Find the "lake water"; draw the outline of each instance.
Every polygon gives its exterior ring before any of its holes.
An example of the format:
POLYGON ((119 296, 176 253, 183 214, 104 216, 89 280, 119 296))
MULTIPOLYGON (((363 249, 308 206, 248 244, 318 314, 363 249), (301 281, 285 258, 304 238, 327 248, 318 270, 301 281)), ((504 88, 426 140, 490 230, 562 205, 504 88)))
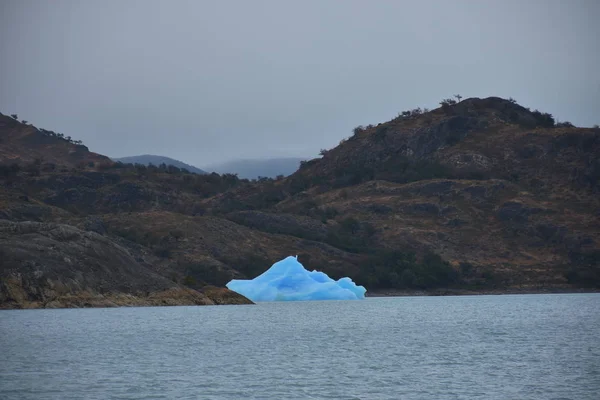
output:
POLYGON ((364 301, 269 303, 251 306, 182 307, 0 311, 0 399, 545 399, 600 399, 600 294, 573 294, 569 295, 528 295, 433 297, 371 298, 364 301))

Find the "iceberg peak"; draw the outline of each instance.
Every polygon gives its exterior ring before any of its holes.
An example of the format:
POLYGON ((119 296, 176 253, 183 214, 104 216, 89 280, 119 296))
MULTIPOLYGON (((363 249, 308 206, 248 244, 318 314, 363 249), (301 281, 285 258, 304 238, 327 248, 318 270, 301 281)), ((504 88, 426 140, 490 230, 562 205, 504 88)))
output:
POLYGON ((366 290, 363 286, 358 286, 349 278, 345 277, 335 281, 324 273, 314 270, 308 272, 296 257, 290 256, 275 263, 266 271, 252 280, 232 280, 226 285, 229 289, 245 296, 255 302, 280 301, 325 300, 349 300, 364 299, 366 290))

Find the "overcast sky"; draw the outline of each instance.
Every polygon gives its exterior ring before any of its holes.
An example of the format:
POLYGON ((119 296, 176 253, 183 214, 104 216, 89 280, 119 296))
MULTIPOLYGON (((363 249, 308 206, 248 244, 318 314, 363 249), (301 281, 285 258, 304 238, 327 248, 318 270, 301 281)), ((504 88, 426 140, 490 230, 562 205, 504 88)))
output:
POLYGON ((199 166, 231 159, 294 156, 316 156, 321 148, 332 148, 357 125, 387 121, 403 110, 420 106, 435 108, 440 99, 459 93, 465 97, 512 96, 525 106, 537 108, 584 127, 600 122, 600 0, 542 0, 336 1, 332 0, 214 1, 122 1, 0 0, 0 112, 14 113, 38 126, 79 138, 93 151, 116 157, 148 153, 168 156, 199 166))

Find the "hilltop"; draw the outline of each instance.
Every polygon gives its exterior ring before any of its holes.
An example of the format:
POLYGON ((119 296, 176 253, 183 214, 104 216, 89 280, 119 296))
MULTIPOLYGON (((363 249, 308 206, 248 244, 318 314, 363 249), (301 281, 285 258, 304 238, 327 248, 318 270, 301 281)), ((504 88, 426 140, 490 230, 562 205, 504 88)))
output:
MULTIPOLYGON (((229 174, 192 174, 177 168, 106 162, 77 168, 47 170, 43 164, 28 164, 16 169, 4 166, 0 186, 0 217, 6 220, 0 239, 2 253, 0 303, 18 305, 46 299, 63 276, 60 262, 51 263, 36 254, 25 241, 64 230, 72 232, 55 240, 73 241, 73 246, 101 241, 103 246, 118 246, 118 254, 131 258, 148 274, 168 279, 153 284, 151 291, 138 283, 135 271, 122 275, 107 258, 96 263, 127 285, 102 284, 93 279, 87 286, 70 286, 64 291, 74 297, 85 287, 97 294, 134 292, 145 299, 152 290, 164 292, 166 286, 199 293, 209 285, 221 287, 231 278, 252 277, 287 255, 296 254, 307 269, 321 269, 333 277, 349 276, 372 292, 405 291, 436 293, 524 292, 594 290, 600 287, 600 195, 600 130, 592 128, 577 128, 567 123, 557 124, 551 115, 525 108, 512 100, 468 98, 458 103, 447 100, 436 110, 412 109, 385 123, 357 127, 351 136, 318 158, 301 163, 300 169, 287 178, 254 182, 229 174)), ((70 270, 93 275, 83 257, 71 265, 70 270)), ((60 254, 67 251, 56 244, 53 250, 60 254)))
POLYGON ((110 161, 109 158, 92 152, 79 141, 74 140, 69 136, 45 129, 41 129, 27 123, 27 121, 20 122, 16 119, 16 115, 7 116, 0 113, 0 164, 6 165, 31 163, 35 161, 50 163, 57 165, 87 167, 91 164, 110 161))
POLYGON ((181 169, 184 169, 190 172, 198 174, 206 174, 207 172, 194 166, 185 163, 168 157, 155 155, 149 155, 145 155, 133 156, 116 158, 112 158, 113 161, 119 162, 127 164, 132 164, 153 165, 158 166, 162 164, 174 166, 181 169))

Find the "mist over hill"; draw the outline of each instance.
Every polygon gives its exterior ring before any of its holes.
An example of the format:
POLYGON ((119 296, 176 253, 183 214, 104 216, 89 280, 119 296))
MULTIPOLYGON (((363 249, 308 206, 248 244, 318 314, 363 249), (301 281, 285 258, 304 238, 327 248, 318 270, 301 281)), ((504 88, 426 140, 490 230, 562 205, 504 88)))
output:
POLYGON ((285 158, 257 159, 246 159, 234 160, 222 163, 218 163, 203 167, 207 171, 221 173, 233 173, 237 174, 239 178, 246 179, 256 179, 259 177, 275 178, 280 175, 289 176, 298 170, 301 161, 309 159, 308 158, 290 157, 285 158))
POLYGON ((112 158, 112 160, 124 163, 139 164, 148 165, 152 164, 158 166, 161 164, 171 165, 180 168, 184 168, 191 172, 199 174, 206 174, 206 171, 191 165, 175 159, 169 157, 156 155, 141 155, 137 156, 132 156, 117 158, 112 158))

